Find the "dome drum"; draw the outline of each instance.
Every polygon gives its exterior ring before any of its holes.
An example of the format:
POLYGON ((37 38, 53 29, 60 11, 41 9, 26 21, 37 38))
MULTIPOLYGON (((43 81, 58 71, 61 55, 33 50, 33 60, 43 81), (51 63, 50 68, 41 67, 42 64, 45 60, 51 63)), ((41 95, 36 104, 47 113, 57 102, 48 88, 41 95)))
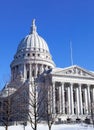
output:
POLYGON ((34 57, 37 58, 35 57, 43 58, 44 56, 44 60, 46 58, 47 60, 47 58, 51 60, 52 57, 51 56, 48 52, 44 52, 34 51, 28 50, 30 51, 25 51, 17 53, 14 57, 14 60, 25 58, 30 58, 34 57))
POLYGON ((10 66, 12 68, 18 65, 23 64, 23 65, 28 63, 31 64, 35 63, 38 64, 38 63, 41 64, 47 65, 52 67, 50 68, 54 68, 55 66, 54 62, 50 60, 45 60, 35 59, 37 60, 33 59, 28 59, 30 60, 27 59, 23 59, 25 60, 20 60, 16 62, 13 61, 10 66))

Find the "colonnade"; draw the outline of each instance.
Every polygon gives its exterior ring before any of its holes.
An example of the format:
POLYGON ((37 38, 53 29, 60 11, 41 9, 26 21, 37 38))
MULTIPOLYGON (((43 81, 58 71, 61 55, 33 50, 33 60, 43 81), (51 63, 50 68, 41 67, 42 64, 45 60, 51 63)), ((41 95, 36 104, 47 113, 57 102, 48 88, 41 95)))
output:
POLYGON ((12 80, 14 80, 21 71, 24 79, 24 80, 28 79, 30 80, 33 78, 31 77, 36 77, 40 74, 45 70, 50 68, 51 67, 44 64, 31 63, 27 63, 27 64, 18 65, 12 68, 12 80))
POLYGON ((87 84, 71 83, 63 82, 59 82, 55 81, 57 82, 53 82, 53 106, 52 104, 53 108, 53 113, 59 113, 71 115, 89 115, 91 111, 92 103, 94 106, 93 102, 94 104, 94 85, 87 84))

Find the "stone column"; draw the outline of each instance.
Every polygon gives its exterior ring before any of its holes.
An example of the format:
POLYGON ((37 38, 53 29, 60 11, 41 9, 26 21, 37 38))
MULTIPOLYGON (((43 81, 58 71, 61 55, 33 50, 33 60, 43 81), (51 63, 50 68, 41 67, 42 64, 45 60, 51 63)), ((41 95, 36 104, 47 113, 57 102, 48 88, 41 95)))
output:
POLYGON ((70 96, 71 100, 71 114, 74 114, 74 108, 73 95, 73 83, 70 84, 71 98, 70 96))
POLYGON ((41 74, 44 70, 43 67, 43 63, 40 67, 40 72, 41 74))
POLYGON ((87 92, 87 88, 85 88, 85 112, 87 115, 88 111, 88 103, 87 92))
POLYGON ((78 88, 77 86, 76 90, 77 102, 77 109, 76 107, 77 111, 77 115, 79 115, 80 111, 79 106, 79 93, 78 88))
POLYGON ((87 91, 88 103, 88 114, 92 113, 91 112, 91 108, 89 107, 91 107, 90 94, 90 85, 88 83, 87 87, 87 91))
POLYGON ((37 77, 38 67, 37 69, 37 64, 35 64, 35 77, 37 77))
POLYGON ((24 81, 26 78, 26 64, 24 64, 24 81))
POLYGON ((29 68, 30 68, 29 71, 29 79, 31 82, 32 78, 32 65, 30 63, 29 68))
POLYGON ((68 85, 68 114, 72 113, 71 112, 70 101, 70 87, 68 85))
POLYGON ((64 83, 62 83, 62 113, 65 114, 65 101, 64 88, 64 83))
POLYGON ((80 106, 80 114, 82 115, 83 114, 83 110, 82 99, 82 95, 81 84, 79 84, 79 100, 80 104, 79 102, 80 106))
POLYGON ((62 90, 60 85, 59 88, 59 113, 61 114, 62 113, 62 109, 61 100, 62 95, 61 94, 62 91, 60 90, 62 90))
POLYGON ((53 104, 52 107, 53 107, 52 110, 55 115, 56 111, 56 105, 55 92, 55 82, 53 82, 53 84, 52 89, 53 87, 53 91, 52 104, 53 104))
POLYGON ((93 104, 94 102, 94 88, 93 86, 92 96, 93 94, 92 98, 93 96, 93 104))

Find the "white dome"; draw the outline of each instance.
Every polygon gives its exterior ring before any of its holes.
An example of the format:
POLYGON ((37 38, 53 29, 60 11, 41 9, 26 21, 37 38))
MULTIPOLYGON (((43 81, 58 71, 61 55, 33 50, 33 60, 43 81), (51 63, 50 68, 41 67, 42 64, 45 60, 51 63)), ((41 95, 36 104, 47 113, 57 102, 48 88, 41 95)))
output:
POLYGON ((35 20, 33 20, 33 23, 31 29, 31 34, 28 35, 24 38, 23 38, 18 47, 17 51, 20 51, 25 49, 36 50, 41 50, 49 52, 49 49, 47 44, 45 40, 40 36, 38 34, 36 31, 35 20))
POLYGON ((36 32, 35 20, 33 20, 33 23, 31 27, 31 33, 24 38, 22 40, 18 46, 17 51, 14 57, 14 59, 11 64, 11 68, 12 78, 13 81, 16 77, 18 81, 18 78, 20 83, 21 82, 23 82, 28 79, 27 78, 29 75, 32 79, 32 75, 36 77, 43 72, 45 71, 43 70, 47 70, 55 67, 54 60, 53 62, 52 57, 49 50, 48 46, 46 42, 42 37, 38 35, 37 30, 36 32), (21 78, 18 77, 20 77, 20 72, 22 73, 21 78))
POLYGON ((49 50, 48 46, 46 42, 42 37, 38 35, 37 31, 36 30, 35 21, 34 19, 31 27, 31 31, 29 35, 28 35, 24 38, 23 38, 18 46, 17 51, 14 57, 14 59, 11 64, 11 67, 15 67, 14 66, 24 63, 23 64, 27 62, 29 63, 29 61, 32 65, 35 62, 39 64, 43 64, 49 66, 51 66, 53 68, 55 65, 52 59, 52 57, 49 50))

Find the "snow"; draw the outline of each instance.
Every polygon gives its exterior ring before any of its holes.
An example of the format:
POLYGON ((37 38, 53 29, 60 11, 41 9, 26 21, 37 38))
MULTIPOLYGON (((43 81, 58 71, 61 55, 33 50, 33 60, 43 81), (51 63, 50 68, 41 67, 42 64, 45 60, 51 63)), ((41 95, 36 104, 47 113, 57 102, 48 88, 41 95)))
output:
MULTIPOLYGON (((52 126, 52 130, 94 130, 93 126, 82 124, 78 124, 80 125, 76 124, 72 125, 73 124, 64 124, 60 125, 54 125, 52 126)), ((8 130, 24 130, 22 125, 18 125, 20 126, 9 126, 8 130)), ((38 124, 38 129, 36 130, 48 130, 48 126, 44 124, 40 124, 39 126, 38 124)), ((31 127, 32 126, 27 126, 26 125, 25 130, 32 130, 31 127)), ((5 128, 4 127, 0 127, 0 130, 5 130, 5 128)))

